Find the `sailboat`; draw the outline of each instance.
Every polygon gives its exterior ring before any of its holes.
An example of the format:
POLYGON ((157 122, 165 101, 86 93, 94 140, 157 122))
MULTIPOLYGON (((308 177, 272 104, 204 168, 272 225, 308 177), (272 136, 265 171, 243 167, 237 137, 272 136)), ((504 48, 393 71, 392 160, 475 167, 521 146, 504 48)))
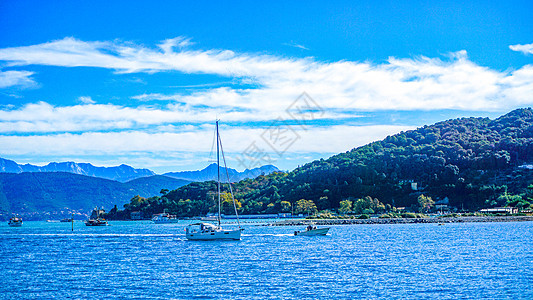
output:
POLYGON ((217 220, 219 225, 215 225, 210 223, 198 223, 190 224, 186 229, 186 238, 190 240, 240 240, 242 229, 239 220, 236 206, 230 181, 220 136, 219 131, 219 122, 217 119, 216 124, 217 159, 217 175, 218 213, 217 220), (226 172, 227 179, 237 218, 238 228, 233 230, 223 229, 221 226, 221 196, 220 189, 221 191, 220 170, 220 154, 221 152, 226 172))

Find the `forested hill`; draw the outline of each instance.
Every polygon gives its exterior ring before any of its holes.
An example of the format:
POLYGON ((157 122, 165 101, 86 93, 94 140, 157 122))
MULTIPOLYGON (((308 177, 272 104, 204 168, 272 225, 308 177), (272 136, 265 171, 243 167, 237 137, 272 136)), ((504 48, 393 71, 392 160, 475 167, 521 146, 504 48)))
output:
POLYGON ((449 120, 432 125, 390 136, 381 141, 375 142, 332 157, 326 160, 314 161, 290 173, 287 181, 293 188, 296 193, 311 199, 317 199, 326 195, 335 207, 341 199, 348 197, 361 197, 368 195, 398 206, 408 206, 416 201, 416 194, 408 183, 415 182, 418 188, 435 199, 448 197, 452 205, 473 209, 490 205, 502 193, 523 193, 528 185, 533 183, 533 170, 527 169, 527 165, 533 163, 533 111, 529 108, 513 111, 495 120, 484 118, 465 118, 449 120))
MULTIPOLYGON (((362 198, 368 196, 397 207, 414 205, 421 193, 436 200, 448 198, 451 206, 472 210, 491 206, 504 205, 511 195, 522 195, 525 201, 532 195, 525 195, 528 185, 533 184, 533 112, 530 108, 515 110, 495 120, 484 118, 463 118, 450 120, 400 133, 332 157, 311 162, 287 174, 279 173, 241 181, 234 186, 243 213, 272 213, 287 210, 287 202, 292 204, 301 199, 312 200, 319 210, 338 208, 341 200, 362 198)), ((191 184, 171 192, 160 201, 158 207, 150 206, 157 198, 134 202, 127 209, 140 209, 148 212, 155 211, 164 207, 182 216, 206 213, 215 203, 207 203, 213 182, 191 184)))

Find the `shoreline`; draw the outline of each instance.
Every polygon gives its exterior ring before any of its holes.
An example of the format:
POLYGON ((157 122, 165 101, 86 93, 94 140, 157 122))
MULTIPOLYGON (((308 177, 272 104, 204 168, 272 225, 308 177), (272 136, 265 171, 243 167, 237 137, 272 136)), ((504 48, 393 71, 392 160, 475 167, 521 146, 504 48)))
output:
POLYGON ((514 222, 533 221, 533 216, 468 216, 466 217, 454 217, 432 218, 382 218, 360 219, 310 219, 288 220, 279 221, 267 224, 267 226, 302 226, 311 224, 323 226, 326 225, 346 225, 369 224, 408 224, 431 223, 470 223, 493 222, 514 222))

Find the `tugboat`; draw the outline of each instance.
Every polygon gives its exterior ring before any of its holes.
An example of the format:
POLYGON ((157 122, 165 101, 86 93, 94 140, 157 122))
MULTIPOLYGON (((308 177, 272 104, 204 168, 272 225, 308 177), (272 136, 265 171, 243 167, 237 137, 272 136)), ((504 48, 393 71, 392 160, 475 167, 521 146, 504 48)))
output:
POLYGON ((107 226, 109 225, 107 221, 103 218, 99 218, 100 212, 101 211, 97 208, 95 208, 92 213, 90 218, 86 221, 85 220, 85 225, 88 226, 107 226))
POLYGON ((23 223, 22 220, 22 218, 13 216, 15 217, 10 218, 8 225, 11 227, 21 227, 23 223))

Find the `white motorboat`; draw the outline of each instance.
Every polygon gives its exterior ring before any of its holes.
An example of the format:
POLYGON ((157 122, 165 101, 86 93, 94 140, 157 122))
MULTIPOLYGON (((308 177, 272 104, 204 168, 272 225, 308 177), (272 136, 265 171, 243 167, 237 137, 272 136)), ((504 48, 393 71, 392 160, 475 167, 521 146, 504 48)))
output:
POLYGON ((218 226, 210 223, 197 223, 189 225, 186 229, 186 238, 190 240, 201 240, 205 241, 210 240, 241 240, 241 233, 243 229, 240 226, 235 200, 233 194, 223 150, 219 132, 218 119, 216 122, 217 158, 217 179, 218 183, 217 187, 218 201, 218 217, 217 215, 218 226), (222 229, 221 224, 221 195, 220 168, 220 155, 221 151, 226 172, 227 180, 234 206, 236 216, 237 216, 238 229, 229 230, 227 229, 222 229))
POLYGON ((176 223, 180 220, 175 216, 177 215, 171 215, 167 213, 161 213, 156 215, 150 220, 156 224, 163 224, 176 223))
POLYGON ((8 225, 11 227, 21 227, 23 223, 22 220, 22 218, 18 217, 13 217, 8 221, 8 225))
POLYGON ((296 236, 322 236, 327 234, 330 228, 331 227, 319 228, 315 227, 317 226, 309 225, 306 229, 305 231, 295 231, 294 234, 296 236))

